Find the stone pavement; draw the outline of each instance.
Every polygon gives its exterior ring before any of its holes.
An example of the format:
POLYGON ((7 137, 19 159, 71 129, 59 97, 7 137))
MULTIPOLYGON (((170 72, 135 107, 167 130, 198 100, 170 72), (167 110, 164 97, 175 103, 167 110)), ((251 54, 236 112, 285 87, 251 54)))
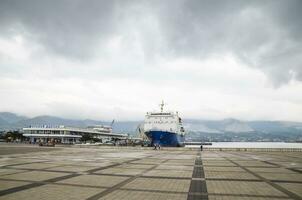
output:
POLYGON ((0 150, 8 153, 0 153, 0 200, 39 199, 51 200, 66 199, 80 200, 84 199, 93 200, 102 199, 157 200, 216 199, 228 199, 232 200, 247 199, 302 199, 302 152, 257 152, 221 151, 207 151, 191 150, 187 148, 154 150, 150 149, 130 148, 97 147, 87 148, 57 147, 53 148, 24 146, 20 147, 0 144, 0 150))

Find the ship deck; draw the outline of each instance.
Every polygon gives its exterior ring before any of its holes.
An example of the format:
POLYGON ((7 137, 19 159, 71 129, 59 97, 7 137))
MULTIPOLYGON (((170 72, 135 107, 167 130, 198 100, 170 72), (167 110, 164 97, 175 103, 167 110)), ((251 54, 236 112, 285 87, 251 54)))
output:
POLYGON ((47 199, 51 200, 64 199, 87 199, 91 200, 102 199, 127 199, 132 200, 171 199, 175 200, 196 199, 269 199, 302 199, 302 152, 276 152, 232 151, 201 151, 197 149, 177 148, 179 149, 164 148, 160 150, 120 147, 87 147, 83 148, 75 147, 41 147, 26 145, 14 145, 0 144, 0 199, 33 199, 47 199))

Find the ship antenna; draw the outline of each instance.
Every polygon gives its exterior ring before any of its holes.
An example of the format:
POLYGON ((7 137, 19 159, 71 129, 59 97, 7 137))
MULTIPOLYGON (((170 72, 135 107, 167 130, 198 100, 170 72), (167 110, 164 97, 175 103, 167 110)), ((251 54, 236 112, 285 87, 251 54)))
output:
POLYGON ((163 110, 164 104, 165 106, 163 99, 161 105, 160 103, 161 112, 163 112, 163 110))

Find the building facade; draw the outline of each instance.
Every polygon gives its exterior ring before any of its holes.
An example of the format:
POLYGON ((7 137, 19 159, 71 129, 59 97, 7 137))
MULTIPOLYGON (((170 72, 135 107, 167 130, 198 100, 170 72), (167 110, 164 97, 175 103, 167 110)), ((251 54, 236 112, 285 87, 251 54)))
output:
POLYGON ((31 127, 23 128, 23 136, 27 137, 29 138, 31 143, 36 143, 40 142, 45 143, 53 142, 58 143, 69 144, 80 143, 80 139, 87 134, 88 134, 94 138, 102 139, 103 138, 112 138, 123 139, 127 137, 128 136, 124 134, 120 134, 112 133, 112 128, 108 126, 103 126, 99 125, 101 126, 93 126, 86 128, 67 127, 63 126, 49 127, 50 126, 35 127, 31 127))

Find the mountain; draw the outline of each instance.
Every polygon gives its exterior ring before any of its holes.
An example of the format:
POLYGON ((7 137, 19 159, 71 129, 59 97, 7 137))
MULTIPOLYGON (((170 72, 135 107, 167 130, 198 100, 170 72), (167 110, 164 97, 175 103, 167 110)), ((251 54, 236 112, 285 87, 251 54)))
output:
POLYGON ((246 122, 230 118, 222 120, 185 120, 184 124, 186 129, 191 131, 209 133, 245 133, 254 132, 255 130, 246 122))
POLYGON ((101 124, 105 124, 103 122, 94 120, 76 120, 66 119, 52 116, 48 116, 46 115, 44 116, 39 116, 32 118, 26 119, 19 121, 14 124, 13 125, 17 128, 19 128, 31 126, 40 126, 47 125, 54 126, 61 125, 79 127, 85 127, 93 125, 101 124))
MULTIPOLYGON (((80 127, 84 128, 84 127, 96 125, 111 125, 111 122, 105 121, 89 120, 91 119, 79 120, 67 119, 58 117, 45 115, 32 118, 28 118, 19 116, 13 113, 0 113, 0 130, 20 129, 25 127, 32 126, 42 126, 46 125, 53 126, 63 125, 67 126, 80 127)), ((141 121, 122 121, 120 122, 118 121, 113 124, 113 130, 114 132, 125 133, 136 133, 137 126, 141 123, 143 122, 141 121)))
POLYGON ((290 130, 295 131, 297 131, 302 130, 302 124, 301 122, 297 122, 279 121, 252 121, 248 123, 251 127, 257 131, 266 132, 285 132, 290 130))
POLYGON ((210 128, 204 124, 202 123, 194 123, 190 122, 192 123, 185 123, 185 130, 189 130, 195 132, 213 133, 224 133, 218 129, 214 129, 210 128))
POLYGON ((6 123, 12 124, 17 122, 23 120, 27 119, 27 117, 17 115, 13 113, 7 112, 0 112, 0 125, 3 120, 6 123))
POLYGON ((5 126, 9 124, 10 123, 5 120, 1 118, 0 119, 0 127, 3 126, 5 126))
POLYGON ((291 142, 302 141, 302 123, 300 122, 271 121, 241 121, 236 119, 228 118, 230 119, 218 120, 189 120, 191 119, 184 120, 185 129, 187 130, 188 134, 186 138, 187 140, 198 141, 208 141, 212 142, 217 141, 284 141, 291 142))
POLYGON ((254 130, 248 123, 234 119, 225 119, 222 124, 224 125, 223 131, 227 132, 240 133, 245 133, 254 132, 254 130))
POLYGON ((139 125, 143 123, 143 121, 118 121, 116 122, 115 122, 113 126, 113 130, 114 132, 123 133, 129 133, 133 135, 137 134, 137 129, 139 125))

